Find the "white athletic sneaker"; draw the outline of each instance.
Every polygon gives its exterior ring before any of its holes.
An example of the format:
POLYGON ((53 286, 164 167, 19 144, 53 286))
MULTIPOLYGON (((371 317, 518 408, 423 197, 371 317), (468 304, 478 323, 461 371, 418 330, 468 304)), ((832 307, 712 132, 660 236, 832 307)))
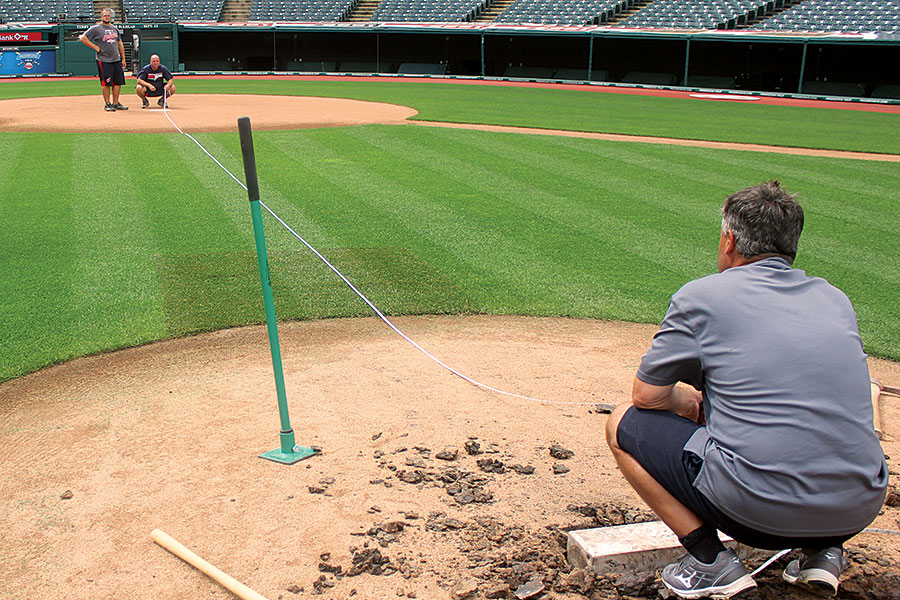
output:
POLYGON ((688 599, 707 597, 727 599, 747 589, 754 588, 756 584, 733 549, 727 549, 719 553, 713 564, 705 564, 688 553, 678 561, 665 567, 661 574, 662 583, 677 596, 688 599))
POLYGON ((799 585, 817 593, 830 596, 836 595, 839 587, 839 578, 847 563, 846 553, 840 547, 831 547, 792 561, 786 567, 782 576, 784 580, 791 584, 799 585))

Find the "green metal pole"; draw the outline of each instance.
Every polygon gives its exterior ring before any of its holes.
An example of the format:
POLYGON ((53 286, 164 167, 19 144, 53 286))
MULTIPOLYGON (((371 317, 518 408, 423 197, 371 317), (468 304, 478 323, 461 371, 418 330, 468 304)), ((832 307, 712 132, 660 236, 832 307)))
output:
POLYGON ((485 38, 483 31, 480 37, 480 51, 481 73, 481 77, 485 77, 485 48, 484 50, 485 38))
POLYGON ((592 31, 589 35, 589 46, 588 61, 587 74, 586 81, 592 81, 592 66, 593 54, 594 36, 592 31))
POLYGON ((803 93, 803 79, 805 75, 806 60, 807 56, 808 40, 804 40, 803 44, 801 62, 798 85, 797 93, 803 93))
POLYGON ((275 311, 269 271, 262 219, 258 182, 250 121, 248 117, 240 117, 238 123, 245 175, 251 211, 266 318, 281 423, 280 438, 280 448, 261 454, 259 457, 290 465, 316 453, 312 448, 295 446, 294 432, 291 427, 289 418, 275 311))

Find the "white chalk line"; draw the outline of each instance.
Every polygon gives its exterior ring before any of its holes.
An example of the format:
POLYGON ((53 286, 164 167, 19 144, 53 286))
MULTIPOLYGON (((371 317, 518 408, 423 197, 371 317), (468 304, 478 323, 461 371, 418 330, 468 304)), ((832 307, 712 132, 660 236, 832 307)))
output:
MULTIPOLYGON (((404 333, 379 310, 376 305, 372 302, 314 247, 293 229, 261 200, 260 205, 271 215, 289 232, 315 255, 333 272, 373 311, 375 315, 397 334, 431 360, 452 374, 481 389, 514 398, 546 404, 567 405, 595 405, 597 402, 581 402, 546 400, 506 391, 480 382, 461 373, 438 358, 404 333)), ((192 141, 242 188, 247 192, 247 187, 197 140, 192 136, 181 129, 169 116, 167 108, 167 100, 164 100, 163 113, 176 130, 187 137, 192 141)))

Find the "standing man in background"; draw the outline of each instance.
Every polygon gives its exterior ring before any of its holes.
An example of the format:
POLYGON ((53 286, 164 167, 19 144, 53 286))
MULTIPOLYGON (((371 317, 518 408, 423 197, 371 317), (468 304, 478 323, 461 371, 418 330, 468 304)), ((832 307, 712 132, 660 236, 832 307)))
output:
POLYGON ((79 41, 97 53, 98 72, 106 111, 127 110, 129 108, 119 102, 119 98, 121 87, 125 82, 124 71, 126 64, 124 47, 118 29, 112 23, 112 9, 104 8, 101 12, 101 22, 91 27, 79 37, 79 41))

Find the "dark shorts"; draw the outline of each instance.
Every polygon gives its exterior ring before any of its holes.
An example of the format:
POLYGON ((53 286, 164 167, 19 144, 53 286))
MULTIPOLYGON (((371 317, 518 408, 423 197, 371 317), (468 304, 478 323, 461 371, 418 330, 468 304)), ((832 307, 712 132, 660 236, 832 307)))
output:
POLYGON ((165 91, 164 86, 159 88, 155 88, 152 90, 145 90, 145 97, 161 97, 165 91))
POLYGON ((125 84, 125 77, 121 62, 98 62, 98 75, 100 79, 101 85, 105 87, 120 86, 125 84))
POLYGON ((703 459, 692 452, 684 451, 685 444, 701 425, 667 411, 645 410, 632 407, 623 415, 617 430, 617 439, 620 448, 636 459, 647 472, 681 503, 706 523, 715 527, 739 542, 757 548, 772 549, 799 548, 818 549, 839 545, 856 534, 833 537, 789 537, 773 535, 757 531, 736 521, 722 512, 694 487, 693 483, 703 466, 703 459))

